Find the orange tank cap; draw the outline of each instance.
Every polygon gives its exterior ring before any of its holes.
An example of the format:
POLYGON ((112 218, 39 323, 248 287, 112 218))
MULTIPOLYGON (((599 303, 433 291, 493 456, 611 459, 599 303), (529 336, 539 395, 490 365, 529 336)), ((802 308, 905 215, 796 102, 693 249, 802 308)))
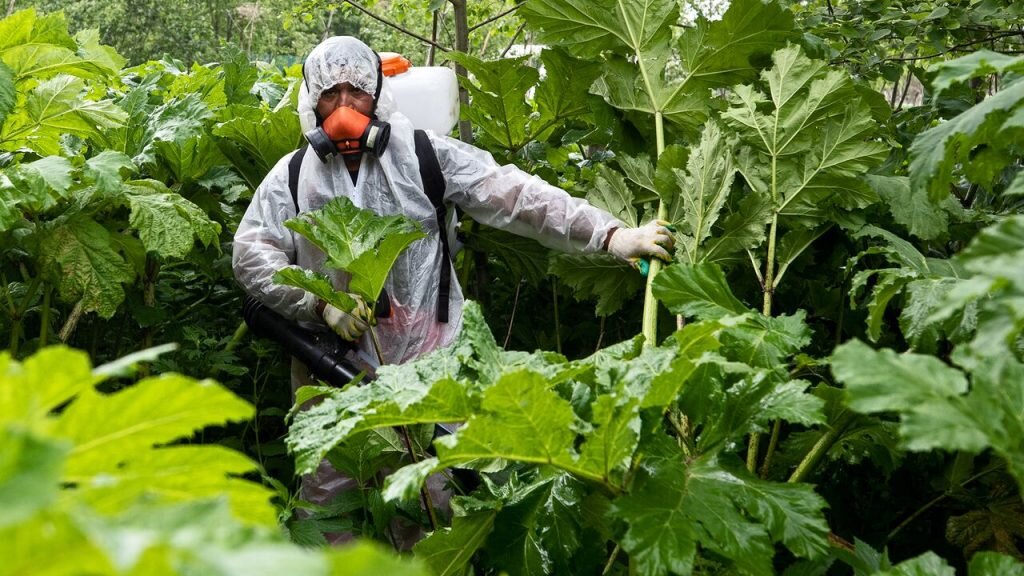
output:
POLYGON ((411 66, 411 62, 403 56, 397 53, 391 52, 380 52, 382 71, 385 76, 389 77, 397 75, 407 71, 411 66))

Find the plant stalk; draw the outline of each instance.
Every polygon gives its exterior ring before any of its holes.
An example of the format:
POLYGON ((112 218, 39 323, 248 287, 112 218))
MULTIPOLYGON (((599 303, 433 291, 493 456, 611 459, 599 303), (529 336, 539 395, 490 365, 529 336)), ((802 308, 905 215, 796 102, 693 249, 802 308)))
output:
POLYGON ((812 448, 798 465, 788 480, 788 482, 793 483, 802 482, 817 466, 826 453, 839 438, 842 433, 852 420, 855 414, 847 409, 839 418, 835 425, 819 439, 812 448))
MULTIPOLYGON (((645 289, 644 306, 642 325, 642 333, 644 337, 644 346, 654 346, 657 341, 657 326, 658 304, 653 294, 653 281, 660 271, 662 263, 658 258, 651 258, 650 266, 645 289)), ((665 151, 663 116, 659 110, 655 115, 656 141, 658 157, 665 151)), ((657 219, 662 220, 667 217, 667 207, 663 201, 659 200, 657 215, 657 219)))
POLYGON ((71 335, 74 331, 83 314, 83 309, 82 302, 78 301, 67 318, 59 333, 59 338, 62 343, 67 343, 71 335))

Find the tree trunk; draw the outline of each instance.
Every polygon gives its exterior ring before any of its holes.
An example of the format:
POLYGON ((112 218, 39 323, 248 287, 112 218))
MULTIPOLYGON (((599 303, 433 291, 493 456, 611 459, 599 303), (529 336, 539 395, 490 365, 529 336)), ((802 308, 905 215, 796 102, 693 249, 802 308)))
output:
MULTIPOLYGON (((453 7, 456 31, 456 50, 464 53, 468 53, 469 42, 468 37, 469 33, 466 0, 450 0, 453 7)), ((459 120, 460 140, 471 144, 473 139, 471 125, 468 120, 459 120)), ((460 106, 465 107, 469 106, 468 97, 468 92, 460 86, 459 96, 460 106)), ((460 65, 456 64, 455 71, 458 76, 467 77, 467 70, 460 65)))

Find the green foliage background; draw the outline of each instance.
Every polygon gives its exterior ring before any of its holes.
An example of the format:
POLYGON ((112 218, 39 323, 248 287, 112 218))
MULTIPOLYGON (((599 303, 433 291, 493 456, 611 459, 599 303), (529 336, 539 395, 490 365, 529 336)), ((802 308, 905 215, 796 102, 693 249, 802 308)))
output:
MULTIPOLYGON (((0 365, 0 524, 10 573, 42 563, 41 555, 59 541, 72 564, 107 573, 274 571, 275 561, 325 574, 385 560, 370 548, 323 554, 293 548, 272 528, 279 522, 300 545, 324 544, 323 532, 348 531, 387 542, 395 522, 427 526, 418 491, 430 473, 471 467, 483 484, 453 499, 451 515, 412 551, 432 573, 1011 574, 1020 572, 1024 425, 1022 345, 1024 58, 1023 7, 1002 0, 767 3, 735 0, 720 20, 690 19, 688 5, 673 1, 541 0, 468 3, 470 24, 516 9, 470 33, 468 53, 435 55, 472 73, 461 81, 473 105, 463 108, 477 144, 635 225, 652 218, 660 202, 677 230, 676 259, 652 283, 662 315, 657 342, 639 340, 643 280, 609 257, 554 255, 533 242, 465 222, 457 272, 471 295, 463 334, 453 346, 403 366, 388 367, 369 385, 304 391, 299 399, 322 398, 286 426, 288 361, 271 345, 238 331, 240 295, 230 272, 230 238, 254 186, 300 140, 294 109, 299 58, 326 33, 350 33, 425 62, 424 44, 342 2, 36 2, 0 22, 0 325, 8 346, 0 365), (325 456, 362 486, 324 509, 297 500, 294 472, 310 472, 325 456), (180 348, 146 355, 137 383, 115 359, 165 341, 180 348), (547 44, 539 56, 493 60, 517 42, 547 44), (433 422, 466 422, 455 434, 434 440, 433 422), (111 552, 141 537, 149 546, 134 558, 111 552), (46 347, 60 340, 85 352, 46 347)), ((441 46, 454 46, 451 2, 365 4, 407 31, 430 37, 436 16, 441 46)))

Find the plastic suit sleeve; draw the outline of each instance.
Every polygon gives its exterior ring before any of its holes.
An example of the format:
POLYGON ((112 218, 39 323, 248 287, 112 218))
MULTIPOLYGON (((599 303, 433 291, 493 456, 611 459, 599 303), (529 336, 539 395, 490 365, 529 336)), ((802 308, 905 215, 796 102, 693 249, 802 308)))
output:
POLYGON ((296 255, 295 234, 282 223, 295 216, 295 208, 288 187, 288 165, 290 154, 282 158, 258 187, 234 236, 232 264, 236 279, 246 292, 287 318, 311 322, 319 322, 315 312, 316 296, 304 290, 274 283, 273 276, 277 271, 287 267, 295 267, 296 255))
POLYGON ((624 223, 602 210, 512 165, 499 165, 489 153, 456 140, 432 134, 432 139, 446 182, 445 199, 457 205, 473 218, 481 223, 536 240, 547 247, 564 252, 597 252, 602 250, 607 234, 612 228, 627 227, 624 223))

